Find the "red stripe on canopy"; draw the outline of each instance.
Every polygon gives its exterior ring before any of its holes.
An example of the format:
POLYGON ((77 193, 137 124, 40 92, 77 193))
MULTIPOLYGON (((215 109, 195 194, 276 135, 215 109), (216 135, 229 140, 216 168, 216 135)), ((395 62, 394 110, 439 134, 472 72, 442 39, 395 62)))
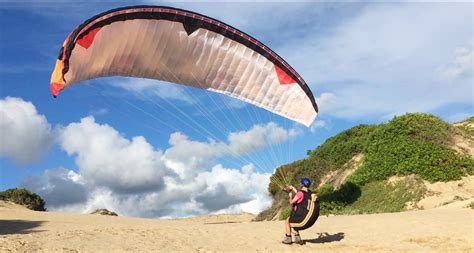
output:
POLYGON ((99 27, 92 30, 86 35, 79 40, 77 41, 77 45, 78 44, 84 48, 87 49, 90 47, 93 42, 94 38, 97 33, 101 28, 102 27, 99 27))
POLYGON ((285 71, 284 71, 276 65, 274 65, 276 73, 278 77, 280 84, 283 85, 296 83, 296 81, 294 81, 292 77, 285 73, 285 71))

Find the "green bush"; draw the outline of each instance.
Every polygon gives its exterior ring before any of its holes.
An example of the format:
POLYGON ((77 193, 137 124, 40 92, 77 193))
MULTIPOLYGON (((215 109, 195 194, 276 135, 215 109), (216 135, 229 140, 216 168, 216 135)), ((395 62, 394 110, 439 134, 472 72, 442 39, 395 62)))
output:
POLYGON ((433 115, 422 113, 410 113, 404 115, 395 117, 387 124, 380 128, 384 132, 383 136, 386 137, 405 136, 415 140, 426 142, 430 142, 438 144, 448 144, 452 133, 453 133, 453 129, 450 124, 433 115))
POLYGON ((388 212, 396 212, 404 210, 407 202, 417 202, 423 197, 426 190, 423 184, 418 178, 414 180, 406 180, 393 183, 389 183, 387 180, 370 182, 361 187, 350 182, 345 183, 340 189, 336 190, 326 186, 321 187, 322 191, 318 192, 321 209, 320 211, 322 215, 333 214, 358 214, 388 212))
POLYGON ((44 201, 39 195, 35 194, 24 188, 17 188, 13 189, 9 189, 3 192, 0 192, 0 199, 13 202, 17 204, 25 206, 30 209, 32 210, 39 211, 46 211, 45 207, 45 203, 44 201))
POLYGON ((327 195, 333 192, 334 191, 334 187, 330 184, 326 184, 322 185, 322 186, 318 188, 316 192, 318 196, 322 196, 327 195))
POLYGON ((426 189, 420 179, 416 179, 414 180, 403 180, 393 183, 389 183, 387 180, 370 182, 361 188, 362 193, 356 201, 346 208, 345 213, 370 213, 393 212, 405 211, 406 203, 411 202, 417 202, 424 196, 426 189))
POLYGON ((376 126, 364 125, 360 125, 342 132, 335 136, 328 139, 320 146, 311 153, 308 159, 313 159, 319 161, 322 166, 326 166, 328 170, 333 170, 341 167, 357 154, 361 153, 364 149, 371 134, 376 128, 376 126))
POLYGON ((470 157, 458 154, 446 145, 449 141, 452 130, 448 124, 433 116, 424 114, 407 114, 407 115, 396 117, 388 123, 379 126, 371 135, 364 151, 364 162, 360 168, 351 176, 349 180, 355 183, 362 185, 371 181, 382 180, 394 175, 402 175, 416 174, 431 182, 456 180, 468 174, 472 174, 474 169, 474 160, 470 157))
POLYGON ((90 213, 93 214, 104 215, 109 216, 118 216, 118 214, 114 212, 110 211, 106 209, 97 209, 94 211, 90 213))
POLYGON ((359 186, 351 182, 345 182, 340 188, 336 190, 333 189, 332 186, 326 186, 321 187, 317 194, 320 201, 320 214, 324 215, 332 213, 338 213, 342 211, 345 207, 355 202, 361 195, 361 190, 359 186))

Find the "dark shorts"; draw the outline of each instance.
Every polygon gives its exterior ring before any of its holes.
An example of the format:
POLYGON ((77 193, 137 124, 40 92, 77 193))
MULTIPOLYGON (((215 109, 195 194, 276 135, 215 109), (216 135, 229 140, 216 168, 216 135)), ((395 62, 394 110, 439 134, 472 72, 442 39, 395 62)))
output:
POLYGON ((298 212, 293 210, 295 209, 292 209, 289 219, 289 222, 292 223, 299 223, 304 220, 305 216, 306 217, 307 212, 305 209, 304 212, 298 212))

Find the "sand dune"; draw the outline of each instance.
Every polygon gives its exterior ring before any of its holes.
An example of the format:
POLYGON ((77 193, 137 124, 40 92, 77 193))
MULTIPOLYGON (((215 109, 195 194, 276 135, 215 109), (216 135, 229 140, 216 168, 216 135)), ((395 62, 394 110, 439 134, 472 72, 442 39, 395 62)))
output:
POLYGON ((248 214, 208 216, 188 219, 161 220, 52 212, 35 212, 16 205, 0 202, 0 252, 120 252, 124 251, 137 252, 170 252, 174 251, 185 252, 474 252, 474 210, 466 207, 474 198, 433 209, 410 212, 364 215, 320 217, 315 226, 303 232, 302 236, 306 241, 306 245, 284 245, 280 243, 283 233, 283 223, 279 221, 259 222, 251 222, 253 216, 248 214))

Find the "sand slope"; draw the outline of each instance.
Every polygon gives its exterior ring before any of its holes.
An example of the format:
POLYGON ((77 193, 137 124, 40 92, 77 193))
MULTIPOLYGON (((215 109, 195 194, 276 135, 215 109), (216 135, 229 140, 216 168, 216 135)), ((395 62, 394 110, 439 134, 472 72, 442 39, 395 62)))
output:
POLYGON ((280 243, 283 233, 283 222, 278 221, 260 222, 249 222, 254 217, 248 214, 236 215, 207 216, 189 219, 167 220, 160 220, 53 212, 36 212, 11 204, 0 203, 0 252, 154 252, 158 251, 165 252, 175 251, 186 252, 474 252, 474 210, 466 207, 474 198, 434 209, 397 213, 365 215, 320 217, 315 226, 303 232, 302 237, 308 241, 305 246, 293 245, 287 246, 280 243))

